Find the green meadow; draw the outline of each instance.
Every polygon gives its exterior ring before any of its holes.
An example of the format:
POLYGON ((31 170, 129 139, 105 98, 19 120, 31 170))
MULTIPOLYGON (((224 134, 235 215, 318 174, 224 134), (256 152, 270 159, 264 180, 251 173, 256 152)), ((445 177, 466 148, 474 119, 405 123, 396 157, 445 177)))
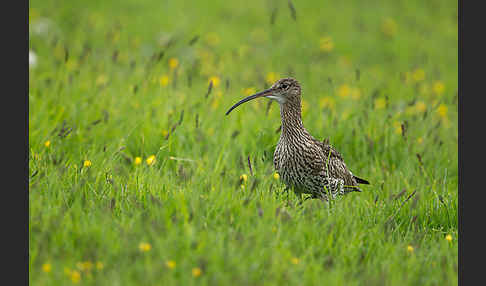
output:
POLYGON ((29 3, 29 228, 29 284, 34 285, 458 285, 458 3, 451 1, 286 1, 134 1, 72 1, 34 0, 29 3), (287 192, 272 166, 273 153, 279 138, 279 105, 264 98, 244 104, 225 117, 227 109, 244 97, 267 87, 281 77, 294 77, 301 83, 303 124, 317 139, 329 138, 354 174, 371 182, 357 192, 330 201, 306 200, 301 205, 293 192, 287 192))

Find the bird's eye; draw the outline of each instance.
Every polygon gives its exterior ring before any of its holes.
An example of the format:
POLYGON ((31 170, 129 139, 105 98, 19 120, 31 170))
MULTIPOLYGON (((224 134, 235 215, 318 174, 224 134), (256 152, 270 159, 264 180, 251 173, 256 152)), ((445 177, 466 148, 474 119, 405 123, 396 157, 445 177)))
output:
POLYGON ((285 83, 282 83, 281 86, 282 89, 287 89, 289 85, 285 83))

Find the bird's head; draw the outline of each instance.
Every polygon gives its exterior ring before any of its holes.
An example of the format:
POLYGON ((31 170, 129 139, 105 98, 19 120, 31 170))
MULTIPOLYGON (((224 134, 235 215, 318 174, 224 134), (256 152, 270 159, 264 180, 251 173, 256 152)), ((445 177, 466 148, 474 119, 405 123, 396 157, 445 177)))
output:
POLYGON ((281 105, 296 105, 300 106, 300 99, 301 89, 300 85, 296 79, 290 78, 282 78, 275 82, 270 88, 249 96, 245 98, 238 102, 229 109, 226 114, 227 115, 234 109, 240 105, 248 101, 252 100, 256 98, 263 97, 269 98, 277 101, 281 105))

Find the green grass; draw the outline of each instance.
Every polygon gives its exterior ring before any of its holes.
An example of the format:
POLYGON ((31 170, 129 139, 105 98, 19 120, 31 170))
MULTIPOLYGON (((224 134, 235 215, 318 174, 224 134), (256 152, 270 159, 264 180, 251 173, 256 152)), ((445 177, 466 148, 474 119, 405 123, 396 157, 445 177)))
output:
POLYGON ((456 285, 458 281, 458 225, 457 221, 458 157, 457 92, 458 64, 457 3, 437 1, 295 1, 296 21, 292 19, 287 1, 126 1, 30 1, 30 47, 38 56, 37 65, 29 71, 29 279, 31 285, 68 285, 75 282, 84 285, 283 285, 456 285), (303 122, 315 138, 329 138, 355 174, 372 182, 364 190, 327 203, 311 199, 298 207, 296 195, 283 193, 284 185, 273 177, 272 155, 279 136, 279 106, 274 102, 267 113, 266 99, 247 103, 225 117, 226 109, 245 96, 245 89, 260 90, 270 85, 266 80, 270 72, 299 79, 303 90, 303 122), (329 36, 334 44, 331 52, 320 51, 320 40, 329 36), (46 33, 35 33, 47 17, 52 25, 46 33), (207 97, 209 77, 220 78, 207 97), (180 64, 172 71, 167 61, 174 57, 180 64), (144 241, 152 247, 144 253, 138 247, 144 241), (155 154, 156 162, 149 166, 145 160, 155 154), (194 267, 202 270, 199 278, 192 275, 194 267), (169 78, 168 86, 160 85, 163 75, 169 78), (166 266, 167 260, 176 262, 173 270, 166 266), (51 272, 42 271, 44 264, 51 264, 51 272), (83 262, 93 263, 91 270, 81 266, 83 262), (341 96, 345 85, 352 94, 341 96), (242 174, 249 175, 246 183, 239 179, 242 174), (253 176, 246 162, 250 155, 253 176), (135 165, 135 157, 142 157, 142 164, 135 165), (437 88, 437 81, 445 87, 442 93, 437 88), (82 167, 85 160, 91 161, 91 167, 82 167), (102 269, 96 269, 96 261, 103 264, 102 269), (444 239, 450 233, 452 241, 444 239))

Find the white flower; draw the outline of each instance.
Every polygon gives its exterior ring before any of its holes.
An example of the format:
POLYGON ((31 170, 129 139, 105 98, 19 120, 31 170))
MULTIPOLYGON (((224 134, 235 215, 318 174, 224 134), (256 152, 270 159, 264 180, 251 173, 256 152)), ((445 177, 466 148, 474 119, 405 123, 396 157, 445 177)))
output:
POLYGON ((29 50, 29 68, 34 68, 37 64, 37 56, 35 52, 31 50, 29 50))

